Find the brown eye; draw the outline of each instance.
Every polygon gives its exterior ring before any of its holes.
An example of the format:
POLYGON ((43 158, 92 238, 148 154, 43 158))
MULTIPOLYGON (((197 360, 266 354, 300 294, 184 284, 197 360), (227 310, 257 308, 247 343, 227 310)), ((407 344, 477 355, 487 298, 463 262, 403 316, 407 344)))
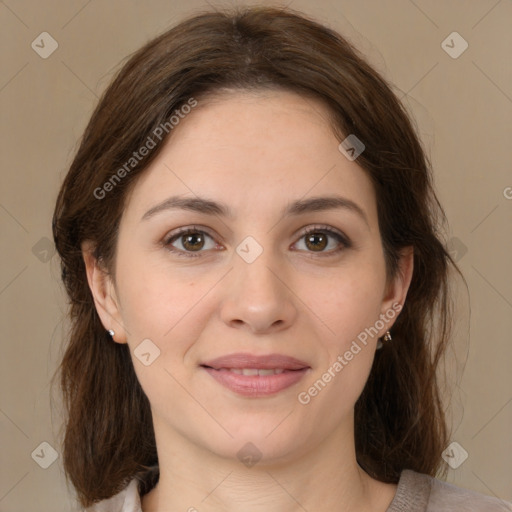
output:
POLYGON ((197 232, 192 234, 186 234, 181 236, 181 242, 184 248, 188 250, 194 251, 199 250, 204 246, 204 238, 201 233, 197 232))
POLYGON ((327 238, 324 233, 318 232, 314 232, 309 234, 305 237, 306 241, 306 246, 314 251, 322 251, 327 246, 328 242, 327 238))
POLYGON ((217 246, 210 235, 204 231, 196 228, 186 228, 168 237, 164 244, 165 247, 170 251, 180 256, 193 257, 200 256, 204 249, 211 249, 217 246), (212 240, 209 247, 207 245, 207 238, 212 240))
POLYGON ((295 243, 297 244, 304 239, 305 251, 320 256, 329 256, 337 253, 345 249, 352 247, 352 244, 346 236, 326 226, 314 226, 304 232, 299 240, 300 241, 295 243))

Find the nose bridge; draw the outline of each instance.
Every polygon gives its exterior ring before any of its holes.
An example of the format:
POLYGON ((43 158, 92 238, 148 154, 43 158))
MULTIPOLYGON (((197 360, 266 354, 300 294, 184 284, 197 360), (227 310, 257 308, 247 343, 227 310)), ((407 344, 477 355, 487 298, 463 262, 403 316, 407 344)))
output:
POLYGON ((234 277, 237 281, 241 292, 258 295, 265 295, 267 300, 272 301, 278 295, 283 295, 283 285, 279 279, 275 275, 283 271, 281 263, 274 250, 270 245, 270 236, 267 237, 263 243, 258 242, 254 237, 248 236, 237 246, 234 261, 234 277))
POLYGON ((286 274, 274 250, 270 247, 265 247, 252 237, 247 237, 237 246, 233 261, 233 270, 230 274, 231 284, 228 288, 229 297, 225 297, 222 313, 224 321, 232 325, 244 323, 253 331, 264 331, 277 325, 283 326, 292 322, 295 315, 295 306, 288 287, 282 282, 286 280, 286 274))

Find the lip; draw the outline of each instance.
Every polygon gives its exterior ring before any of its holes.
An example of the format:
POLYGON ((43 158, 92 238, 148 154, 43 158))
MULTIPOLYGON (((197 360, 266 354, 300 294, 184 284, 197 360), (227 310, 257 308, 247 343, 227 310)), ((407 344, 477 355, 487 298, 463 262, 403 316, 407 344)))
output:
POLYGON ((217 370, 224 368, 231 368, 240 369, 247 368, 270 369, 281 368, 285 370, 301 370, 310 366, 305 362, 292 357, 280 354, 256 355, 244 353, 234 353, 229 355, 219 357, 215 359, 204 362, 200 366, 207 366, 217 370))
POLYGON ((279 354, 272 354, 260 356, 243 353, 235 353, 208 361, 200 365, 207 373, 223 386, 240 395, 252 397, 261 397, 273 395, 299 382, 310 369, 308 364, 295 358, 279 354), (270 375, 245 375, 232 372, 229 369, 283 369, 282 373, 270 375))

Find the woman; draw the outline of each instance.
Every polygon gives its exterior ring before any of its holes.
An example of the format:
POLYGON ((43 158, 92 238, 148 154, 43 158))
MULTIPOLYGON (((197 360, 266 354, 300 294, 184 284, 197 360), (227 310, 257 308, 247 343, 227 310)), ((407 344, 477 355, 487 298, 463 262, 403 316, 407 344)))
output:
POLYGON ((126 63, 97 106, 59 195, 54 216, 54 239, 62 261, 62 276, 71 301, 72 330, 61 366, 61 384, 68 412, 63 450, 64 466, 82 505, 96 511, 153 512, 168 510, 345 510, 395 512, 401 510, 503 510, 503 502, 452 486, 434 478, 444 470, 441 455, 449 440, 435 372, 449 338, 450 308, 448 277, 450 268, 457 270, 438 233, 443 214, 434 193, 428 162, 406 113, 385 82, 340 35, 291 10, 254 8, 232 13, 208 13, 192 17, 147 44, 126 63))

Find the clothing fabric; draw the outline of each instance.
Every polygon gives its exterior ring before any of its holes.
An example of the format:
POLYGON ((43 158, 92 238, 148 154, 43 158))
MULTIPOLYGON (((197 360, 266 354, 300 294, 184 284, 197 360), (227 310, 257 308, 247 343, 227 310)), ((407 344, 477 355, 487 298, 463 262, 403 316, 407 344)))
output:
MULTIPOLYGON (((453 485, 424 474, 418 473, 411 470, 405 470, 401 473, 395 496, 386 512, 512 512, 512 503, 506 502, 497 498, 488 496, 453 485)), ((138 486, 139 480, 135 477, 122 491, 111 498, 100 502, 91 507, 87 508, 85 512, 142 512, 140 496, 138 486)))

